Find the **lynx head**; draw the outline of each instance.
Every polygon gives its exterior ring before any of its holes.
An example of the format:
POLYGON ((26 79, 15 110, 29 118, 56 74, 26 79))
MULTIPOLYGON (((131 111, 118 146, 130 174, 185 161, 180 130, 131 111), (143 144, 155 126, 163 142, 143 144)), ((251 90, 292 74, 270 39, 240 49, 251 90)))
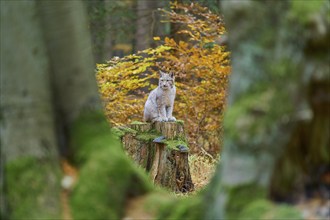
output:
POLYGON ((168 73, 165 73, 161 71, 160 72, 159 87, 164 90, 167 90, 173 88, 174 84, 174 74, 172 72, 168 73))

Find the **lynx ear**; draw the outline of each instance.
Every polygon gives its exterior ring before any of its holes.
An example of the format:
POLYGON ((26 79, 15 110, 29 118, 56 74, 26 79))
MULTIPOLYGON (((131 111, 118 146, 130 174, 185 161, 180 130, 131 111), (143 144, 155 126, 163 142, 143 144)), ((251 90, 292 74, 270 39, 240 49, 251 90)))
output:
POLYGON ((159 73, 159 77, 163 77, 163 76, 165 73, 160 70, 159 73))
POLYGON ((169 72, 171 73, 169 74, 171 78, 174 78, 174 73, 173 72, 169 72))

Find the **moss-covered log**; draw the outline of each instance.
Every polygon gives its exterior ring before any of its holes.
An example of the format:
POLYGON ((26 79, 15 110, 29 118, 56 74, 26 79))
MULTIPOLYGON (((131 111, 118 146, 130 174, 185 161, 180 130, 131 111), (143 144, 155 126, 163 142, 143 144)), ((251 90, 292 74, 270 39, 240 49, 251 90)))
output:
POLYGON ((188 148, 185 139, 184 127, 182 121, 177 122, 158 122, 153 124, 147 123, 134 123, 130 124, 125 127, 117 128, 118 134, 120 134, 124 149, 131 158, 140 166, 150 173, 149 175, 153 182, 177 192, 186 192, 194 190, 194 185, 191 178, 188 160, 188 148))

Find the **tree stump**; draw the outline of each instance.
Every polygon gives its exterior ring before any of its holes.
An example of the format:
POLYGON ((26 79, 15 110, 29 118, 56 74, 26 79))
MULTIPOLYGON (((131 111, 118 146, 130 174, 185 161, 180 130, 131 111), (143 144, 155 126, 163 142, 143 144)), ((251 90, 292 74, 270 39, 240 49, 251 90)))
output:
POLYGON ((133 123, 123 127, 116 128, 121 137, 121 139, 124 148, 127 153, 137 164, 145 169, 149 174, 154 183, 170 189, 175 192, 188 192, 194 190, 194 185, 191 178, 188 160, 188 155, 189 149, 186 140, 183 123, 180 121, 175 122, 137 123, 133 123))

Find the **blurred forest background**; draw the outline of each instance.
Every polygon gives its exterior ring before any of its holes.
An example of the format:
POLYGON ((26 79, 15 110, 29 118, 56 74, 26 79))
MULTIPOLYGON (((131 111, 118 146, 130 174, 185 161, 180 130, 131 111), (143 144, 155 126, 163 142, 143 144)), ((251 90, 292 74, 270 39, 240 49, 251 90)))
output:
MULTIPOLYGON (((166 0, 152 1, 154 0, 135 0, 109 1, 102 0, 98 1, 83 1, 86 4, 93 44, 93 51, 96 63, 103 63, 109 60, 114 56, 122 57, 126 55, 132 54, 145 49, 156 46, 156 42, 152 40, 154 36, 177 38, 176 32, 180 29, 180 25, 167 22, 160 22, 166 18, 161 16, 159 9, 170 9, 170 1, 166 0)), ((220 7, 220 0, 198 0, 200 1, 193 1, 207 7, 214 12, 219 13, 220 7)), ((184 0, 180 0, 176 3, 191 3, 191 1, 184 0)))
POLYGON ((1 1, 1 165, 0 170, 1 204, 0 215, 2 219, 121 219, 126 218, 185 219, 329 219, 330 191, 330 5, 328 0, 256 1, 225 1, 219 0, 179 1, 187 6, 170 6, 169 1, 126 0, 120 1, 1 1), (153 186, 145 173, 126 157, 118 140, 109 130, 109 120, 113 126, 139 119, 145 95, 156 83, 156 74, 159 69, 177 72, 178 94, 176 113, 185 121, 192 149, 207 156, 205 161, 193 160, 196 178, 204 178, 203 189, 191 195, 178 196, 153 186), (161 23, 163 12, 170 22, 161 23), (182 91, 193 91, 189 99, 182 91), (122 105, 126 97, 130 97, 128 106, 122 105), (120 80, 130 87, 120 87, 120 80))
MULTIPOLYGON (((106 10, 107 4, 90 7, 91 19, 91 29, 93 38, 95 57, 100 57, 103 51, 112 51, 121 57, 115 56, 97 65, 97 78, 107 117, 112 124, 117 126, 127 124, 133 121, 142 121, 142 115, 145 102, 149 92, 157 86, 159 71, 171 72, 175 73, 177 92, 174 110, 174 114, 177 119, 184 121, 188 136, 188 140, 191 152, 211 154, 215 156, 220 152, 220 138, 222 131, 222 121, 227 93, 228 78, 230 74, 229 53, 224 45, 219 44, 225 37, 225 29, 223 19, 216 10, 212 11, 208 8, 197 3, 185 4, 177 2, 173 3, 158 1, 138 1, 134 5, 132 1, 116 3, 125 6, 110 10, 118 10, 121 21, 117 22, 117 17, 110 19, 120 24, 131 24, 128 29, 116 26, 110 23, 107 28, 103 25, 100 31, 93 28, 99 27, 95 22, 104 22, 107 13, 112 16, 117 15, 106 10), (108 35, 115 39, 104 39, 104 30, 109 30, 108 35), (112 41, 115 49, 108 49, 109 45, 103 43, 112 41), (127 12, 128 6, 132 7, 131 13, 127 12), (99 17, 94 14, 101 14, 99 17)), ((210 8, 219 9, 217 1, 207 1, 210 8)))

